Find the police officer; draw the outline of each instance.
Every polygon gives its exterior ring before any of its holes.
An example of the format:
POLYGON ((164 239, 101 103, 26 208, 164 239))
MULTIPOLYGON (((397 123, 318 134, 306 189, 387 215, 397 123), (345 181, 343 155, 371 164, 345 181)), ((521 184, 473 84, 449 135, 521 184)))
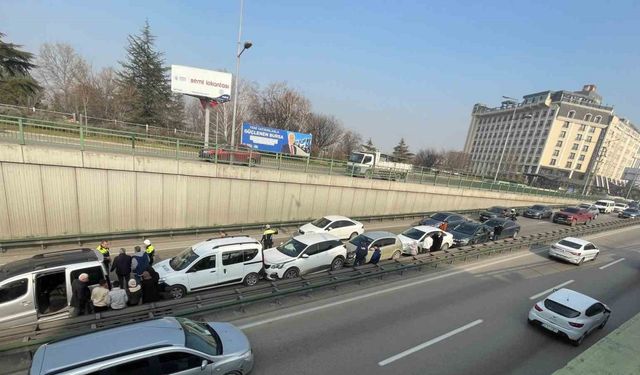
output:
POLYGON ((103 240, 100 244, 96 249, 96 251, 100 253, 102 255, 103 259, 103 263, 108 273, 110 269, 111 258, 110 257, 109 247, 109 244, 107 240, 103 240))
POLYGON ((269 224, 267 224, 263 233, 261 240, 264 249, 268 249, 273 247, 273 240, 272 236, 275 234, 279 234, 277 229, 272 229, 269 224))
POLYGON ((148 256, 149 258, 149 266, 153 265, 154 261, 155 252, 155 248, 151 243, 150 239, 145 239, 143 243, 144 243, 145 247, 145 252, 148 256))

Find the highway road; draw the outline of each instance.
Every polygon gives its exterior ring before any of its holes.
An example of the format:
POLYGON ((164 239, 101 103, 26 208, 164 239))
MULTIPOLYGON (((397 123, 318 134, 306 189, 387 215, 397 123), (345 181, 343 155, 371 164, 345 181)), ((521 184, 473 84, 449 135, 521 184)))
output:
POLYGON ((550 374, 628 319, 640 311, 640 240, 637 236, 637 226, 619 231, 589 236, 603 251, 596 261, 586 263, 580 267, 548 259, 543 248, 493 258, 411 278, 392 282, 338 296, 234 321, 249 335, 256 357, 256 374, 435 374, 550 374), (526 323, 528 309, 554 287, 563 284, 601 300, 612 308, 613 313, 607 326, 588 337, 581 347, 576 348, 564 341, 526 323))

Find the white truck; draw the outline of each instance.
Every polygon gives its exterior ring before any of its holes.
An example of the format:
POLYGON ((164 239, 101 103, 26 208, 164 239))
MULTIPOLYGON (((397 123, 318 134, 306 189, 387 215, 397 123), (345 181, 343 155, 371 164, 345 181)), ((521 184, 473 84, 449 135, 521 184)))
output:
POLYGON ((412 164, 404 163, 395 161, 393 156, 388 155, 377 152, 358 151, 350 154, 347 165, 347 172, 354 176, 360 176, 372 178, 379 178, 393 180, 405 179, 407 175, 413 168, 412 164))

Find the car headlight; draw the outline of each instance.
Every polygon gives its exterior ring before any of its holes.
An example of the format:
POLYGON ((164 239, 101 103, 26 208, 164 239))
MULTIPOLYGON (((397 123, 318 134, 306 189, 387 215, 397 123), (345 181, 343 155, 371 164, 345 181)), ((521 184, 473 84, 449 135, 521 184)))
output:
POLYGON ((469 239, 460 239, 459 238, 458 243, 462 245, 467 245, 469 243, 469 239))
POLYGON ((271 265, 271 268, 274 269, 280 269, 284 267, 284 263, 278 263, 280 264, 275 264, 271 265))
POLYGON ((164 278, 159 278, 158 283, 165 283, 166 281, 166 279, 164 278))

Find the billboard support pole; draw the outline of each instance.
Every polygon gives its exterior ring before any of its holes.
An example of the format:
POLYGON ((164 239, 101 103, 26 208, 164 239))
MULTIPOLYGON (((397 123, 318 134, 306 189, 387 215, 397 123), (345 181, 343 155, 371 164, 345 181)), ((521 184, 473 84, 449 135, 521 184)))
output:
POLYGON ((206 149, 209 145, 209 137, 210 117, 210 107, 208 102, 205 102, 205 127, 204 142, 204 146, 206 149))

